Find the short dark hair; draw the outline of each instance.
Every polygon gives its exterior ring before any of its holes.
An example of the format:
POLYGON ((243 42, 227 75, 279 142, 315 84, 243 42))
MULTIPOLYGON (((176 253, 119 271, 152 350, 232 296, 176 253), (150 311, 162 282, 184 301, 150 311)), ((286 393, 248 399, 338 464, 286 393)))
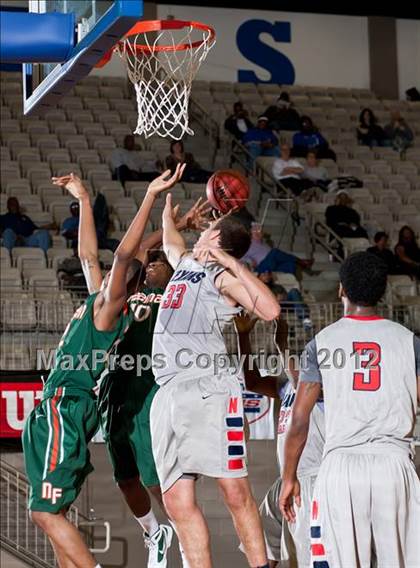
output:
POLYGON ((149 251, 148 256, 147 262, 149 263, 156 262, 162 262, 166 264, 173 274, 173 269, 169 262, 167 257, 163 250, 151 250, 153 251, 149 251))
POLYGON ((383 238, 389 238, 389 236, 386 232, 382 231, 378 231, 374 236, 374 242, 377 243, 383 238))
POLYGON ((312 149, 308 150, 306 154, 306 158, 311 154, 315 156, 315 158, 318 158, 318 153, 316 149, 312 149))
POLYGON ((380 300, 385 292, 387 284, 387 275, 388 271, 386 263, 379 257, 374 254, 367 252, 358 252, 349 256, 342 264, 339 272, 340 280, 346 295, 353 304, 360 306, 375 306, 380 300))
POLYGON ((238 259, 242 258, 245 255, 249 248, 251 243, 251 236, 250 232, 241 222, 234 218, 230 217, 224 217, 218 221, 214 227, 214 229, 220 231, 220 245, 222 249, 232 256, 238 259))

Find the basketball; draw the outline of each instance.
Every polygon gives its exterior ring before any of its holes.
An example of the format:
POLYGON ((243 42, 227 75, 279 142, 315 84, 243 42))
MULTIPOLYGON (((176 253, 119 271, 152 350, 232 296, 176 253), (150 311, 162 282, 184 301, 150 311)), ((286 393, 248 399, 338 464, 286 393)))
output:
POLYGON ((206 190, 207 198, 211 205, 219 211, 223 213, 228 213, 231 209, 244 207, 249 197, 250 191, 248 180, 239 172, 235 170, 218 170, 210 177, 207 183, 206 190))

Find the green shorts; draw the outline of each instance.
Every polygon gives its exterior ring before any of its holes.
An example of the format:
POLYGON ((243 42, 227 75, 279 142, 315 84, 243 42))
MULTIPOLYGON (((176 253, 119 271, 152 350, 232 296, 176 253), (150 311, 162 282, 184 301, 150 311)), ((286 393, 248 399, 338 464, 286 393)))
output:
POLYGON ((150 429, 150 408, 154 397, 159 387, 155 383, 153 378, 108 374, 101 383, 98 400, 99 414, 103 433, 113 467, 115 481, 120 482, 140 476, 142 483, 147 487, 159 485, 159 481, 153 456, 150 429))
POLYGON ((99 426, 96 398, 88 392, 78 390, 68 395, 68 388, 58 388, 52 397, 44 399, 31 413, 26 422, 22 438, 26 472, 30 483, 29 510, 56 513, 69 507, 77 497, 88 474, 93 471, 88 445, 99 426))

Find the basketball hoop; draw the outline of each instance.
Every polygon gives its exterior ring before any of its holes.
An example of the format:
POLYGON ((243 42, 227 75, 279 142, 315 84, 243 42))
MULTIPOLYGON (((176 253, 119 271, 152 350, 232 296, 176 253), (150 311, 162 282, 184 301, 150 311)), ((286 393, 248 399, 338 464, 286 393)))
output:
MULTIPOLYGON (((215 31, 209 26, 198 22, 174 20, 139 21, 114 48, 126 65, 128 76, 135 88, 138 108, 138 121, 135 134, 144 134, 146 138, 156 134, 163 137, 170 137, 177 140, 188 134, 195 134, 189 125, 188 107, 192 81, 215 42, 215 31)), ((112 57, 111 51, 98 66, 101 66, 112 57)))

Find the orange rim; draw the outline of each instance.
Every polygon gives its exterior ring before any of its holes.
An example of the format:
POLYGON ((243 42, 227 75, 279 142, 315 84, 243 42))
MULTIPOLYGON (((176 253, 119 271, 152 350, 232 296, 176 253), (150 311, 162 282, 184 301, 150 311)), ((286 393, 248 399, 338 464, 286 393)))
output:
MULTIPOLYGON (((213 41, 215 37, 215 30, 209 25, 194 21, 172 20, 150 20, 148 21, 140 21, 135 24, 124 37, 124 38, 119 44, 124 43, 124 41, 131 36, 149 32, 156 32, 164 30, 179 30, 186 27, 191 27, 203 31, 209 32, 210 36, 208 41, 213 41)), ((174 46, 172 45, 155 46, 153 49, 154 52, 173 51, 180 51, 188 49, 194 49, 200 47, 204 42, 204 40, 199 40, 192 43, 185 43, 174 46)), ((133 48, 137 51, 152 51, 149 45, 141 44, 136 44, 133 48)))
MULTIPOLYGON (((114 50, 119 47, 123 48, 125 40, 131 36, 149 32, 156 32, 164 30, 179 30, 186 27, 192 27, 198 30, 210 32, 209 41, 214 41, 215 37, 215 31, 211 26, 195 21, 169 20, 150 20, 137 22, 117 44, 103 56, 101 60, 94 67, 100 68, 106 65, 112 57, 114 50)), ((164 46, 155 46, 152 51, 156 52, 175 51, 180 51, 188 49, 195 49, 201 46, 205 40, 199 40, 190 44, 186 43, 180 44, 175 46, 171 45, 164 46)), ((143 44, 135 44, 134 50, 140 52, 152 52, 150 46, 143 44)))

